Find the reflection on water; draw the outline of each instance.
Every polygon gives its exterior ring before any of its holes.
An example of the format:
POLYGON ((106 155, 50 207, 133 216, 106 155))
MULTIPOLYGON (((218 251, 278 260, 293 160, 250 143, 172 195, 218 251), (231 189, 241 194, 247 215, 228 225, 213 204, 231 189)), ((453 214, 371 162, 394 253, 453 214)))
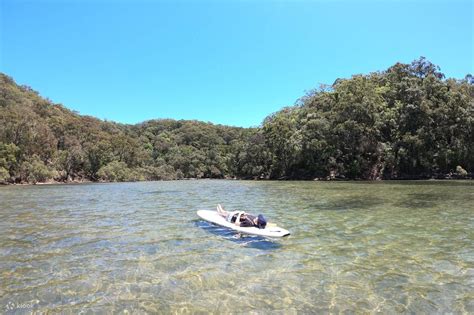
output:
POLYGON ((365 182, 271 182, 198 180, 193 181, 11 187, 0 187, 0 312, 17 313, 36 311, 60 313, 95 312, 158 312, 163 313, 224 312, 335 313, 339 312, 424 313, 474 313, 474 184, 467 181, 434 181, 369 183, 365 182), (199 220, 195 213, 197 209, 214 208, 218 202, 230 209, 244 209, 256 213, 264 213, 268 219, 290 230, 293 235, 281 241, 252 236, 239 237, 232 231, 199 220))
POLYGON ((226 228, 215 225, 202 220, 196 222, 196 226, 201 228, 214 235, 220 236, 227 240, 232 241, 246 247, 259 249, 266 250, 276 249, 282 246, 279 242, 271 239, 253 235, 241 235, 241 234, 226 228))

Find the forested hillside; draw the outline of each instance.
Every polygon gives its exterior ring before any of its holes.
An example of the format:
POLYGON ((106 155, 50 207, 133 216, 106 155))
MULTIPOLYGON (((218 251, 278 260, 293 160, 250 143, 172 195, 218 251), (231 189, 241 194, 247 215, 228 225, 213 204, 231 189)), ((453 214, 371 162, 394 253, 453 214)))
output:
POLYGON ((445 79, 439 68, 421 57, 410 64, 396 64, 385 71, 362 75, 356 75, 349 79, 339 79, 331 86, 323 87, 304 96, 297 106, 287 108, 267 118, 262 126, 272 158, 271 177, 319 177, 328 175, 370 179, 385 178, 435 177, 450 173, 465 174, 474 167, 474 80, 470 74, 463 80, 445 79))
POLYGON ((301 98, 295 106, 285 108, 267 117, 260 128, 237 128, 196 121, 152 120, 135 125, 120 124, 80 115, 41 97, 29 87, 19 86, 8 75, 0 74, 0 183, 33 183, 49 181, 122 181, 194 178, 267 178, 310 179, 317 178, 382 179, 443 177, 451 173, 458 177, 467 176, 474 168, 474 79, 469 75, 463 80, 445 79, 439 68, 425 59, 421 58, 410 64, 396 64, 385 71, 336 80, 333 85, 320 87, 301 98))

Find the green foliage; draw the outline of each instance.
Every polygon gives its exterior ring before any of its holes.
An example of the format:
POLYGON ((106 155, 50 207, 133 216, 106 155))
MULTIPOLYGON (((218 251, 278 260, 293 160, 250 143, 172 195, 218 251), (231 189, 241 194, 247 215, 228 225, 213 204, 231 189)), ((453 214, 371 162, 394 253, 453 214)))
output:
POLYGON ((9 172, 15 173, 18 167, 18 163, 17 161, 19 152, 19 148, 14 144, 13 143, 5 144, 1 142, 0 143, 0 167, 6 170, 9 172))
POLYGON ((38 156, 35 155, 30 159, 22 163, 20 169, 21 178, 23 182, 29 182, 35 184, 39 182, 45 182, 51 179, 58 173, 49 168, 40 160, 38 156))
MULTIPOLYGON (((140 170, 146 180, 169 180, 178 179, 178 177, 174 169, 171 165, 162 165, 157 167, 149 166, 146 167, 140 170)), ((182 174, 180 178, 183 178, 182 174)))
POLYGON ((272 157, 271 177, 310 178, 334 175, 346 178, 361 178, 365 179, 427 177, 450 173, 459 164, 466 165, 468 170, 472 170, 473 158, 474 88, 470 77, 460 81, 451 79, 445 80, 438 68, 423 57, 410 64, 397 64, 383 72, 354 76, 350 79, 338 79, 331 87, 313 91, 301 99, 295 107, 285 109, 267 118, 263 127, 272 157))
POLYGON ((9 174, 8 170, 3 167, 0 167, 0 183, 6 183, 8 182, 10 178, 10 174, 9 174))
POLYGON ((361 179, 428 177, 451 173, 467 176, 474 168, 474 145, 472 136, 474 127, 474 81, 469 74, 463 80, 445 79, 439 68, 423 57, 409 64, 398 63, 385 71, 336 80, 332 86, 322 86, 302 97, 295 106, 285 108, 267 117, 260 128, 240 128, 217 125, 197 121, 151 120, 135 125, 125 125, 80 115, 42 98, 29 87, 19 86, 8 76, 0 73, 0 181, 11 183, 28 182, 35 183, 53 179, 61 181, 82 180, 123 181, 148 180, 167 180, 187 178, 320 178, 335 177, 361 179))
POLYGON ((105 166, 101 167, 97 174, 100 179, 106 181, 125 181, 129 180, 131 173, 130 169, 127 167, 126 163, 117 161, 113 161, 105 166))

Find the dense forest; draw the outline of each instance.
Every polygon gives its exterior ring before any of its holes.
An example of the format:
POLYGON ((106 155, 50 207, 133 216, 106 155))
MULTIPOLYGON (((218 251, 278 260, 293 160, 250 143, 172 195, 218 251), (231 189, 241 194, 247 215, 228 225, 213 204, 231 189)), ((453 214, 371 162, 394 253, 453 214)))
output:
POLYGON ((438 67, 422 57, 409 64, 398 63, 384 71, 337 80, 332 85, 322 86, 308 93, 295 104, 267 117, 259 128, 238 128, 196 121, 161 119, 130 125, 101 120, 79 114, 43 98, 28 86, 19 86, 8 75, 0 74, 0 183, 36 183, 40 182, 165 180, 191 178, 298 179, 386 179, 471 177, 474 165, 474 78, 469 74, 463 80, 446 79, 438 67))

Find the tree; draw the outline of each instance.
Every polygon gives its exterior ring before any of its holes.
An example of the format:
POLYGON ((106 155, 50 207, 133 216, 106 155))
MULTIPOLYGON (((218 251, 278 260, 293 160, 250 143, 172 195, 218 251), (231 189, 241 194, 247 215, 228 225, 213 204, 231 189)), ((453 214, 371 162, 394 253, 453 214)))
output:
POLYGON ((21 166, 21 177, 24 182, 30 182, 34 184, 40 182, 44 182, 53 178, 57 173, 52 170, 45 165, 37 155, 35 155, 30 159, 23 162, 21 166))
POLYGON ((131 171, 124 162, 116 161, 112 161, 105 166, 101 167, 97 174, 98 178, 105 181, 119 182, 131 180, 132 176, 131 171))
POLYGON ((408 64, 398 63, 384 71, 338 79, 330 86, 326 85, 307 93, 293 105, 267 117, 259 128, 240 128, 195 121, 163 119, 153 120, 134 125, 121 124, 81 115, 49 100, 43 98, 29 87, 17 85, 12 78, 0 73, 0 169, 4 182, 38 182, 52 179, 66 181, 81 179, 114 181, 123 180, 154 180, 184 178, 295 178, 336 177, 372 179, 385 178, 434 177, 454 172, 459 164, 470 175, 474 166, 474 82, 471 74, 462 79, 445 79, 439 68, 423 57, 408 64))
POLYGON ((0 167, 0 183, 7 183, 9 181, 10 177, 10 175, 8 171, 4 167, 0 167))

